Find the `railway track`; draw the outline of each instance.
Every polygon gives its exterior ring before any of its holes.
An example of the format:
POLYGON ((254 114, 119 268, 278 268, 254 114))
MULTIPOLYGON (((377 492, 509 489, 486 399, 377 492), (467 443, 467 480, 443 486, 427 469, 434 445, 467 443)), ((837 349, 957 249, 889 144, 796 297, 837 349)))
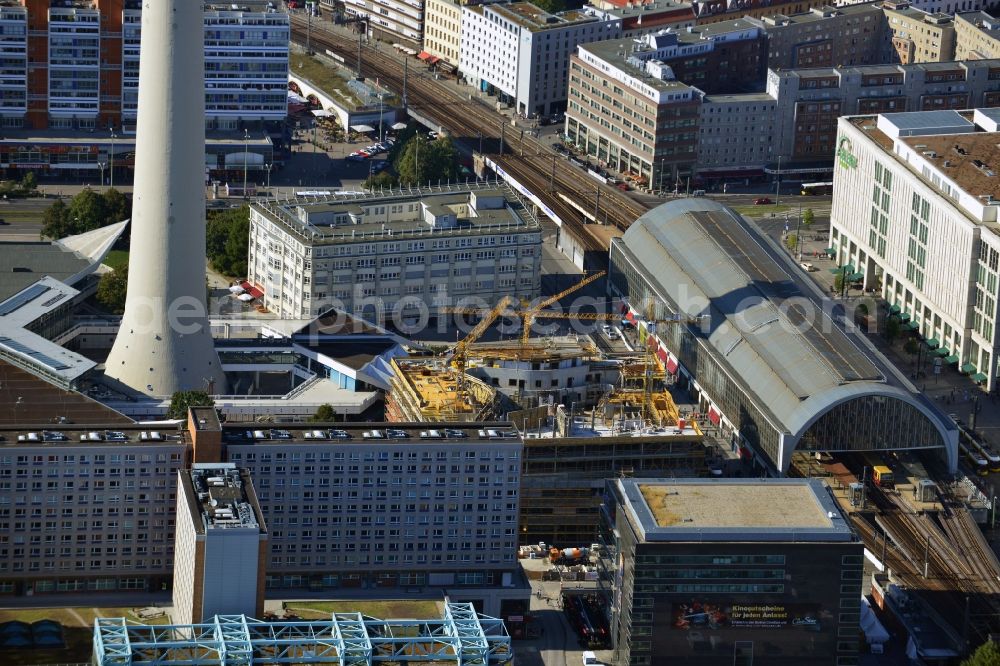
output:
MULTIPOLYGON (((603 220, 623 231, 648 208, 614 188, 598 181, 554 152, 551 147, 526 134, 507 126, 503 118, 472 95, 463 96, 414 67, 408 74, 404 74, 404 56, 363 45, 361 63, 361 75, 377 78, 390 89, 400 94, 405 90, 408 107, 423 116, 433 119, 454 139, 474 144, 481 141, 483 152, 489 154, 513 176, 546 203, 584 244, 585 249, 606 251, 609 247, 605 238, 588 230, 581 214, 556 196, 559 192, 587 207, 591 201, 596 202, 597 218, 603 220), (555 191, 550 191, 549 183, 555 184, 555 191)), ((311 43, 314 50, 330 52, 341 58, 349 66, 357 61, 358 49, 356 40, 312 25, 311 43)), ((292 15, 293 39, 304 44, 306 19, 292 15)))

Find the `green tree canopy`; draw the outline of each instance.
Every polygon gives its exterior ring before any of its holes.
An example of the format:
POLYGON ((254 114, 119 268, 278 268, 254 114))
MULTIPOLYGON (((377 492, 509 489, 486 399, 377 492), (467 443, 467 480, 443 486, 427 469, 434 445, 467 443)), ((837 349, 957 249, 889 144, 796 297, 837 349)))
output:
POLYGON ((37 188, 37 177, 33 171, 30 171, 21 179, 20 186, 23 191, 27 193, 34 192, 37 188))
POLYGON ((96 295, 97 300, 110 311, 116 314, 121 314, 124 310, 127 290, 128 270, 128 263, 119 268, 108 272, 102 275, 97 286, 96 295))
POLYGON ((408 185, 431 182, 457 180, 458 172, 458 153, 449 137, 441 137, 432 141, 419 134, 407 141, 394 165, 401 184, 408 185))
POLYGON ((231 277, 241 277, 247 274, 250 226, 249 219, 249 206, 245 205, 238 208, 210 212, 207 220, 206 231, 206 253, 214 270, 231 277))
POLYGON ((109 224, 123 221, 131 217, 131 201, 120 191, 114 188, 110 188, 102 194, 106 215, 109 220, 109 224))
POLYGON ((553 13, 564 11, 567 7, 565 0, 533 0, 533 4, 548 12, 553 13))
POLYGON ((785 245, 790 251, 794 252, 797 246, 798 242, 798 236, 793 233, 789 233, 785 239, 785 245))
POLYGON ((387 171, 382 171, 382 172, 374 175, 365 180, 362 186, 369 189, 377 190, 384 188, 389 188, 397 186, 397 181, 396 177, 387 171))
POLYGON ((203 391, 179 391, 172 395, 171 402, 168 411, 167 417, 173 419, 178 419, 187 418, 188 408, 195 406, 213 406, 214 402, 207 392, 203 391))
POLYGON ((808 226, 812 225, 815 220, 815 216, 813 210, 810 208, 808 208, 803 211, 802 218, 802 224, 808 227, 808 226))
POLYGON ((43 215, 41 231, 41 236, 53 239, 59 239, 71 234, 70 230, 68 214, 68 208, 62 200, 58 199, 44 211, 43 215))
POLYGON ((968 658, 962 662, 962 666, 1000 666, 1000 648, 994 641, 988 641, 983 644, 968 658))
POLYGON ((131 215, 131 204, 128 198, 117 189, 110 189, 101 194, 87 188, 71 198, 68 205, 59 198, 44 212, 41 236, 56 239, 93 230, 128 219, 131 215))
POLYGON ((317 409, 313 416, 310 419, 310 421, 317 422, 333 422, 336 418, 336 413, 333 407, 329 404, 322 404, 317 409))

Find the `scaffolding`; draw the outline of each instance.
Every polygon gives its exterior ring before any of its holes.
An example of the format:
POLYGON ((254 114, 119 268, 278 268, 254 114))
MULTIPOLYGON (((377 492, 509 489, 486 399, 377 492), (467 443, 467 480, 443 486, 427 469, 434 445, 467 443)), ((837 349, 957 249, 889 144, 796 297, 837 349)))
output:
POLYGON ((383 620, 356 613, 334 613, 329 621, 285 621, 267 622, 240 615, 215 616, 210 622, 190 625, 141 625, 118 618, 96 618, 94 630, 94 665, 99 666, 239 666, 282 664, 337 664, 341 666, 363 666, 391 662, 430 662, 453 663, 457 666, 500 666, 512 662, 511 641, 502 620, 477 613, 472 604, 446 602, 443 619, 424 620, 405 619, 383 620))
POLYGON ((493 387, 478 379, 466 376, 464 383, 460 381, 457 369, 452 368, 439 359, 410 358, 406 359, 392 359, 391 364, 393 372, 389 379, 390 389, 386 397, 386 411, 388 420, 396 422, 469 422, 501 420, 515 406, 493 387))

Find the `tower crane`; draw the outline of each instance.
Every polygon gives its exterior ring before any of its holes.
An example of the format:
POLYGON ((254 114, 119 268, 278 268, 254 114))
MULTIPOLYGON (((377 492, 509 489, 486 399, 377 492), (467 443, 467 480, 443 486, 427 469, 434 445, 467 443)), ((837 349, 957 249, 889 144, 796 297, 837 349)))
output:
POLYGON ((606 271, 601 270, 586 277, 582 280, 574 285, 561 291, 553 296, 549 297, 521 312, 520 315, 522 319, 522 329, 521 344, 527 343, 530 337, 530 330, 535 318, 543 309, 556 302, 567 295, 576 291, 606 275, 606 271))

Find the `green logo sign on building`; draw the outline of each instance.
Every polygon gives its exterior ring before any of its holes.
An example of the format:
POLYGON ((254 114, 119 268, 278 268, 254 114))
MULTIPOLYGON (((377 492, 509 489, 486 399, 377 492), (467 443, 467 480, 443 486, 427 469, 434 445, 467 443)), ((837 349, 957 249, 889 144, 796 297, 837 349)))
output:
POLYGON ((841 167, 847 169, 855 169, 857 166, 857 159, 851 151, 852 145, 850 139, 846 137, 842 137, 839 142, 836 153, 838 161, 841 167))

